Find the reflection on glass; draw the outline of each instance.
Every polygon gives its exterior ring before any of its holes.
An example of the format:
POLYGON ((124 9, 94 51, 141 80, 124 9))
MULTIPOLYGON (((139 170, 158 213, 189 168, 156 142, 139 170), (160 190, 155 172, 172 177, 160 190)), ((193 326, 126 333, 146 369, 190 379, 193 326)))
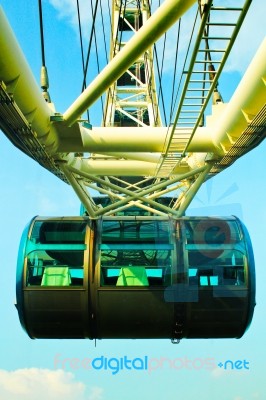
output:
MULTIPOLYGON (((234 249, 230 250, 225 250, 217 257, 211 254, 211 250, 208 258, 205 254, 202 255, 200 251, 192 250, 188 252, 189 284, 194 285, 204 286, 233 285, 241 286, 245 285, 245 258, 244 254, 237 250, 234 249)), ((213 253, 215 253, 214 249, 213 253)))
POLYGON ((33 251, 27 255, 27 272, 26 285, 29 286, 82 286, 84 273, 83 264, 83 251, 53 251, 53 255, 49 254, 49 251, 40 250, 36 251, 33 251))
POLYGON ((166 285, 170 284, 171 263, 173 246, 170 242, 170 227, 168 221, 129 221, 103 221, 103 225, 101 249, 101 285, 134 286, 166 285))

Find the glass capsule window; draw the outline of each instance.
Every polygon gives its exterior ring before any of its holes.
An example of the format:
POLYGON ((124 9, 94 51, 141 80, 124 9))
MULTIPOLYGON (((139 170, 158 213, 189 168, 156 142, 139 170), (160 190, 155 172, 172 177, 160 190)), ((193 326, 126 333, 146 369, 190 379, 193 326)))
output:
POLYGON ((212 252, 210 251, 207 258, 205 254, 202 255, 199 251, 188 251, 188 265, 189 285, 207 286, 228 286, 226 285, 242 286, 246 286, 245 277, 245 257, 243 253, 235 249, 233 250, 224 250, 218 257, 215 251, 213 251, 213 257, 211 257, 212 252))
POLYGON ((171 276, 171 272, 172 252, 173 246, 170 242, 170 226, 168 221, 151 221, 135 220, 131 221, 121 220, 108 220, 103 222, 102 231, 102 241, 100 246, 101 254, 101 286, 111 285, 120 286, 162 286, 170 284, 171 276))
POLYGON ((85 242, 86 222, 76 221, 47 221, 36 221, 33 227, 27 246, 27 263, 26 286, 39 286, 44 287, 55 286, 68 287, 82 286, 84 277, 84 251, 86 248, 85 242))
POLYGON ((219 245, 236 243, 241 242, 242 236, 237 223, 235 221, 231 221, 220 219, 207 219, 185 221, 185 231, 187 244, 210 245, 219 245))
POLYGON ((36 243, 49 244, 83 244, 85 241, 85 236, 87 223, 79 221, 53 220, 45 221, 47 220, 39 221, 37 220, 34 224, 33 228, 29 239, 36 243))
POLYGON ((57 254, 54 250, 52 257, 47 251, 42 250, 38 251, 34 251, 27 255, 27 286, 82 286, 84 273, 83 262, 83 251, 70 252, 65 251, 64 254, 65 262, 62 262, 62 252, 58 252, 59 256, 57 259, 57 254))
POLYGON ((240 286, 246 285, 245 280, 245 269, 246 259, 244 253, 244 247, 242 243, 243 239, 242 234, 236 221, 219 219, 211 219, 205 218, 185 221, 185 251, 187 255, 188 263, 188 277, 190 285, 197 285, 202 287, 215 286, 225 286, 229 285, 240 286))

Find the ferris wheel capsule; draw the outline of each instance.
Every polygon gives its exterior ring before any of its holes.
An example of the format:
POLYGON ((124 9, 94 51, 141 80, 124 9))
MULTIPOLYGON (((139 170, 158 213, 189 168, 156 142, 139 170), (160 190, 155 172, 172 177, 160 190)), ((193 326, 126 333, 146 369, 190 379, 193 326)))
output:
POLYGON ((242 336, 250 324, 255 306, 255 272, 253 254, 248 232, 237 217, 192 217, 174 218, 143 216, 116 216, 93 220, 88 217, 33 218, 23 233, 19 252, 17 272, 17 308, 22 326, 31 338, 133 338, 169 338, 177 341, 183 338, 238 338, 242 336))

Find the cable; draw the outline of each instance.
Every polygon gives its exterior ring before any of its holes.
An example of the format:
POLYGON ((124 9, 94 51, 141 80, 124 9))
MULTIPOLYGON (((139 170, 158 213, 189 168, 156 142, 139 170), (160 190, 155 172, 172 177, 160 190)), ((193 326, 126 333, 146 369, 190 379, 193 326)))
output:
POLYGON ((96 0, 94 11, 93 8, 92 4, 91 2, 92 18, 92 24, 89 41, 87 54, 85 66, 85 73, 83 82, 82 87, 82 91, 85 89, 86 85, 85 79, 87 75, 89 59, 90 57, 91 48, 92 44, 93 34, 95 26, 96 16, 98 5, 98 1, 100 0, 96 0))
MULTIPOLYGON (((176 94, 174 103, 173 108, 174 109, 176 105, 179 92, 181 85, 183 74, 184 76, 185 67, 187 60, 193 37, 196 25, 196 24, 198 17, 199 12, 198 9, 195 17, 193 26, 189 42, 187 49, 186 55, 185 58, 183 65, 182 73, 181 73, 179 82, 176 94)), ((172 118, 173 115, 171 115, 171 118, 172 118)), ((170 119, 170 124, 171 122, 171 120, 170 119)))
POLYGON ((173 76, 173 80, 172 91, 170 109, 170 116, 169 121, 171 121, 173 113, 174 101, 174 94, 176 78, 177 62, 178 55, 179 49, 179 44, 181 25, 181 18, 179 19, 178 28, 177 41, 176 45, 175 60, 173 76))
POLYGON ((51 101, 50 96, 48 91, 49 85, 48 73, 47 70, 45 60, 45 56, 44 35, 43 21, 42 12, 42 0, 38 0, 39 16, 40 33, 41 51, 42 64, 41 69, 41 74, 40 79, 41 87, 43 91, 42 94, 46 102, 50 103, 51 101))
MULTIPOLYGON (((76 0, 78 17, 79 33, 80 43, 81 53, 82 63, 83 73, 83 77, 85 85, 86 86, 87 86, 86 81, 85 65, 84 52, 83 42, 82 35, 81 22, 80 15, 80 11, 79 0, 76 0)), ((87 110, 87 116, 88 122, 90 121, 89 112, 88 108, 87 110)))
MULTIPOLYGON (((98 74, 100 73, 100 69, 99 58, 97 42, 96 37, 95 24, 93 24, 92 32, 93 32, 94 41, 96 53, 96 57, 97 65, 98 74)), ((100 97, 101 101, 102 111, 102 115, 104 115, 103 97, 103 96, 100 97)), ((91 0, 91 9, 93 13, 93 5, 92 1, 94 0, 91 0)), ((96 18, 96 13, 95 15, 95 20, 96 18)), ((97 2, 98 4, 98 1, 97 2)))
POLYGON ((106 42, 106 36, 104 24, 103 14, 102 5, 102 1, 100 0, 100 4, 101 18, 103 31, 103 35, 104 43, 105 51, 106 63, 108 63, 107 45, 106 42))
POLYGON ((42 8, 42 0, 38 0, 39 10, 39 18, 40 30, 41 48, 42 66, 45 67, 45 57, 44 40, 43 25, 42 8))
MULTIPOLYGON (((162 87, 162 74, 161 76, 164 61, 165 47, 166 34, 164 37, 164 43, 162 59, 161 68, 161 72, 160 70, 158 56, 156 44, 154 44, 153 51, 156 64, 157 74, 158 74, 159 88, 159 94, 157 100, 158 100, 157 111, 155 115, 154 109, 153 112, 156 117, 157 120, 159 110, 159 106, 160 98, 162 103, 164 122, 167 127, 167 120, 166 116, 165 105, 162 87)), ((149 9, 149 13, 151 16, 151 6, 150 1, 148 5, 149 9)), ((160 2, 159 0, 159 4, 160 6, 160 2)), ((150 78, 149 76, 149 80, 150 82, 150 78)), ((154 108, 154 104, 153 107, 154 108)))
MULTIPOLYGON (((157 48, 155 44, 154 45, 154 52, 156 64, 157 74, 158 72, 159 89, 158 104, 160 100, 161 97, 162 106, 163 110, 164 121, 166 126, 167 126, 167 123, 165 106, 163 94, 162 87, 162 78, 161 73, 159 67, 159 63, 158 59, 157 48)), ((164 54, 163 57, 164 59, 164 54)))
MULTIPOLYGON (((102 121, 102 126, 108 126, 105 124, 112 122, 109 120, 110 121, 106 121, 107 115, 107 109, 108 99, 110 98, 111 94, 111 89, 109 88, 106 94, 105 107, 103 116, 102 121)), ((107 2, 108 6, 108 9, 109 23, 111 35, 111 44, 113 40, 112 34, 113 30, 113 28, 112 19, 110 5, 110 1, 107 2)), ((113 107, 113 99, 112 102, 112 106, 110 107, 113 107)), ((108 59, 108 57, 106 58, 108 59)), ((108 62, 108 60, 106 61, 108 62)), ((112 44, 111 45, 112 47, 112 44)), ((111 119, 111 116, 110 117, 111 119)))
POLYGON ((84 51, 82 35, 81 24, 80 13, 79 0, 76 0, 77 8, 78 17, 79 35, 81 51, 82 63, 84 78, 86 84, 85 67, 84 51))

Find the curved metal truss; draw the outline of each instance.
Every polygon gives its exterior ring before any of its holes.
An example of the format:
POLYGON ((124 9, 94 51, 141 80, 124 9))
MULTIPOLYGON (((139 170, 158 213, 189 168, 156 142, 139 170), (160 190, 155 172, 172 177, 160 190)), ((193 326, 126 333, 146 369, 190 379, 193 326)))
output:
MULTIPOLYGON (((265 101, 266 63, 266 40, 262 45, 229 103, 224 104, 218 89, 218 81, 251 2, 242 0, 226 2, 219 0, 200 0, 197 8, 194 0, 167 0, 153 13, 149 0, 113 0, 109 62, 63 115, 56 112, 53 104, 44 100, 4 15, 0 11, 1 40, 0 51, 3 62, 0 67, 0 128, 18 148, 72 186, 90 217, 97 218, 103 215, 112 215, 137 209, 141 213, 182 216, 203 182, 229 166, 237 159, 262 141, 265 137, 266 115, 265 101), (191 7, 195 12, 195 24, 183 69, 179 74, 180 82, 168 124, 163 124, 160 114, 162 83, 155 75, 156 48, 154 44, 174 25, 191 7), (95 103, 105 92, 105 104, 101 127, 93 127, 82 117, 83 113, 95 103), (97 197, 91 195, 96 191, 103 196, 97 197), (211 113, 204 122, 204 116, 206 112, 211 113)), ((164 87, 164 93, 170 98, 170 89, 164 87)))

